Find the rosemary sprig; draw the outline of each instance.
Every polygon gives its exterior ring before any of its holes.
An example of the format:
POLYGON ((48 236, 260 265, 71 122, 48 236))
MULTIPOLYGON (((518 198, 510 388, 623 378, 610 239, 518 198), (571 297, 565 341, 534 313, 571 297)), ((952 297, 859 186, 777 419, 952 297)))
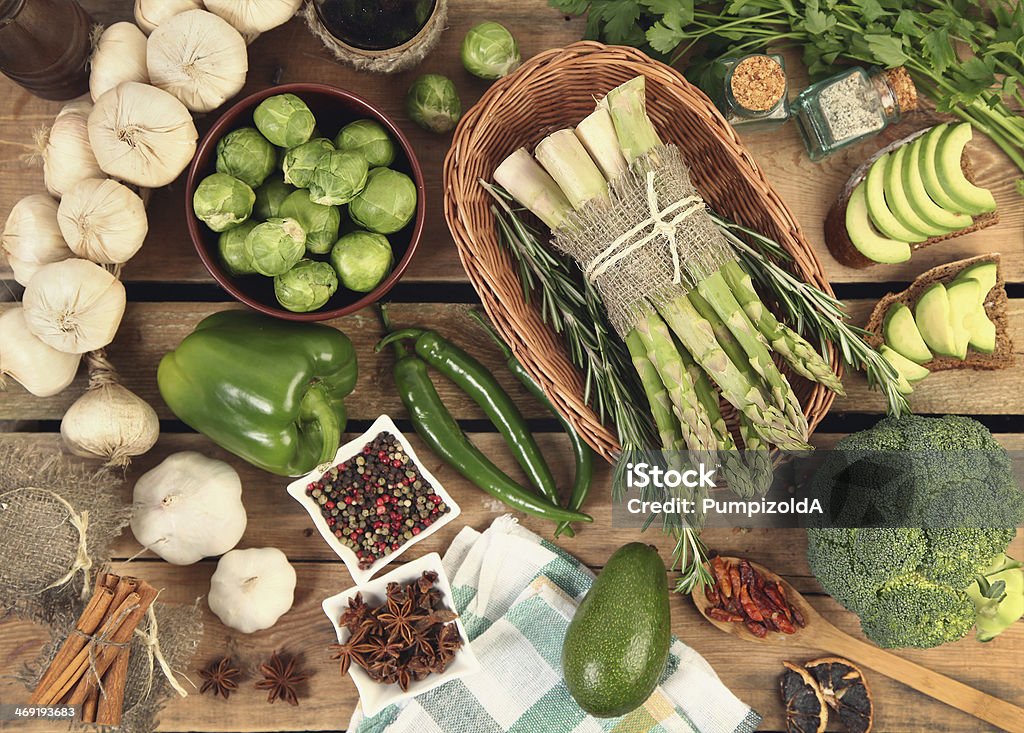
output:
POLYGON ((499 187, 480 181, 496 202, 492 207, 501 241, 516 260, 525 299, 529 302, 539 291, 541 315, 544 321, 563 337, 571 360, 584 373, 584 398, 595 410, 602 421, 609 420, 613 423, 623 446, 642 446, 654 444, 654 428, 650 417, 635 406, 645 404, 645 397, 624 344, 610 329, 598 295, 580 276, 577 268, 550 250, 539 233, 522 220, 509 194, 499 187))
POLYGON ((717 223, 753 278, 771 291, 783 309, 791 326, 805 336, 808 330, 820 342, 824 354, 824 343, 829 342, 837 346, 845 363, 853 369, 864 371, 870 385, 878 388, 886 397, 889 415, 898 416, 911 413, 906 398, 897 389, 899 375, 894 367, 863 339, 868 332, 847 322, 843 303, 810 284, 802 281, 777 264, 776 260, 791 261, 792 257, 775 241, 757 232, 725 219, 713 212, 709 212, 713 220, 717 223), (749 238, 749 242, 738 236, 737 232, 749 238))

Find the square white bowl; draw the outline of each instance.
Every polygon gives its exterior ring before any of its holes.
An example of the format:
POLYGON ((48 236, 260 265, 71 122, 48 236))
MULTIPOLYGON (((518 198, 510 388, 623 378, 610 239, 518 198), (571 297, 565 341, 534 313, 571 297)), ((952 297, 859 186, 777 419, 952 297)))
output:
POLYGON ((288 485, 287 492, 304 507, 324 540, 344 562, 356 585, 362 585, 371 579, 374 575, 413 545, 431 535, 460 515, 461 509, 438 481, 422 464, 406 438, 397 428, 388 415, 381 415, 368 430, 355 439, 344 444, 339 448, 332 462, 322 464, 311 472, 288 485), (383 432, 393 435, 419 471, 449 508, 448 512, 437 518, 430 526, 402 544, 399 548, 378 559, 368 569, 361 569, 354 551, 337 538, 321 513, 320 506, 306 491, 308 485, 317 481, 333 467, 358 455, 366 444, 383 432))
MULTIPOLYGON (((480 671, 480 665, 473 651, 460 617, 454 621, 463 644, 442 674, 432 674, 421 680, 412 682, 407 691, 402 691, 398 684, 386 684, 373 681, 363 669, 355 664, 350 665, 349 673, 358 690, 364 715, 373 716, 388 706, 409 699, 433 689, 451 680, 467 676, 480 671)), ((339 623, 340 616, 348 609, 348 600, 361 592, 364 601, 373 606, 378 606, 385 602, 387 585, 392 582, 407 584, 421 577, 424 571, 432 570, 439 575, 434 587, 442 592, 443 601, 451 610, 455 610, 451 588, 438 553, 430 553, 416 560, 411 561, 371 582, 347 590, 324 600, 321 606, 335 628, 338 643, 344 643, 351 633, 339 623)))

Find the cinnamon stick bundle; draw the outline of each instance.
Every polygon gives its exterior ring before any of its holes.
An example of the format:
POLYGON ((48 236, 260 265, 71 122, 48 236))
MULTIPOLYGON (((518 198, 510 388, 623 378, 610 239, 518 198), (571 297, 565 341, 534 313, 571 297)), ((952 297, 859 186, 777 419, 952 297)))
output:
POLYGON ((30 704, 43 705, 65 704, 82 706, 82 722, 93 722, 102 725, 116 725, 120 723, 124 699, 131 640, 136 629, 157 596, 157 591, 145 581, 130 577, 106 574, 99 577, 93 595, 77 621, 74 631, 70 634, 45 672, 30 699, 30 704))

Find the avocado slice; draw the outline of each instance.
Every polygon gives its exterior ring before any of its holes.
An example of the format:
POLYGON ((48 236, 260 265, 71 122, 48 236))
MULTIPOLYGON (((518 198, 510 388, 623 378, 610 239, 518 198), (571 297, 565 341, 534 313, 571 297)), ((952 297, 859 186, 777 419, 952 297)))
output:
POLYGON ((903 225, 893 214, 886 203, 885 194, 885 184, 887 169, 890 163, 891 153, 886 153, 874 162, 869 169, 864 181, 868 212, 872 222, 878 230, 885 236, 899 241, 914 242, 920 242, 926 240, 928 236, 903 225))
POLYGON ((927 345, 934 353, 951 356, 957 356, 955 337, 952 324, 951 311, 947 293, 942 283, 935 283, 924 292, 915 305, 915 320, 920 333, 927 345))
POLYGON ((948 122, 934 127, 923 137, 920 161, 921 175, 930 198, 946 210, 958 213, 965 213, 961 205, 948 194, 942 184, 937 172, 937 159, 939 142, 949 127, 948 122))
POLYGON ((978 282, 972 279, 967 279, 951 283, 946 290, 955 342, 955 355, 961 359, 966 359, 971 333, 969 325, 978 309, 978 304, 980 287, 978 282))
MULTIPOLYGON (((913 388, 905 374, 893 360, 897 358, 901 358, 898 353, 883 344, 879 349, 879 354, 895 368, 898 376, 896 387, 898 393, 905 395, 912 393, 913 388)), ((904 362, 913 363, 908 360, 903 359, 904 362)))
POLYGON ((939 180, 946 193, 958 204, 964 213, 976 215, 996 210, 996 202, 990 191, 972 184, 963 173, 961 159, 965 147, 972 137, 972 126, 965 122, 952 127, 943 135, 938 144, 936 160, 936 169, 939 180))
POLYGON ((980 353, 990 354, 995 351, 997 339, 997 330, 995 325, 989 318, 983 307, 968 318, 967 324, 970 334, 969 346, 980 353))
POLYGON ((980 303, 983 303, 988 294, 996 285, 998 278, 998 267, 996 262, 981 262, 970 266, 959 272, 954 279, 954 283, 965 279, 972 279, 978 281, 981 289, 979 295, 980 303))
POLYGON ((893 349, 885 345, 880 347, 879 352, 887 361, 895 367, 900 374, 902 378, 912 385, 922 380, 930 374, 930 370, 904 357, 893 349))
POLYGON ((953 231, 971 226, 973 222, 972 217, 952 210, 947 211, 929 197, 921 172, 921 161, 924 148, 924 138, 920 137, 910 143, 903 166, 903 182, 910 204, 921 218, 930 224, 948 231, 953 231))
POLYGON ((882 331, 885 342, 894 350, 905 358, 917 363, 922 364, 932 359, 933 355, 928 348, 919 331, 911 311, 905 304, 897 303, 890 308, 885 317, 882 331))
POLYGON ((865 183, 861 182, 854 189, 847 204, 845 215, 846 230, 852 244, 862 255, 875 262, 889 264, 904 262, 910 259, 912 252, 908 242, 888 238, 879 234, 872 225, 867 209, 865 183))
POLYGON ((885 185, 885 197, 891 211, 903 225, 928 237, 937 236, 947 233, 951 230, 937 226, 926 221, 917 213, 910 201, 903 180, 903 168, 906 163, 907 145, 903 145, 893 152, 886 172, 885 185))

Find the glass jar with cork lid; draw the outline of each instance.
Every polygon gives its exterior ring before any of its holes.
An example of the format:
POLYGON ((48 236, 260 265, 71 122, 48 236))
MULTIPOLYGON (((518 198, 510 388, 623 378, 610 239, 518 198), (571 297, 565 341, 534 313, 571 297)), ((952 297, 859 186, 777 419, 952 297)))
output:
POLYGON ((917 107, 917 90, 904 66, 886 70, 854 67, 808 87, 794 101, 793 110, 811 160, 819 160, 845 147, 877 134, 917 107))
POLYGON ((741 57, 720 59, 716 62, 714 71, 715 85, 712 95, 717 106, 729 123, 744 130, 769 128, 784 123, 790 116, 788 97, 788 83, 783 56, 776 54, 752 54, 741 57))

